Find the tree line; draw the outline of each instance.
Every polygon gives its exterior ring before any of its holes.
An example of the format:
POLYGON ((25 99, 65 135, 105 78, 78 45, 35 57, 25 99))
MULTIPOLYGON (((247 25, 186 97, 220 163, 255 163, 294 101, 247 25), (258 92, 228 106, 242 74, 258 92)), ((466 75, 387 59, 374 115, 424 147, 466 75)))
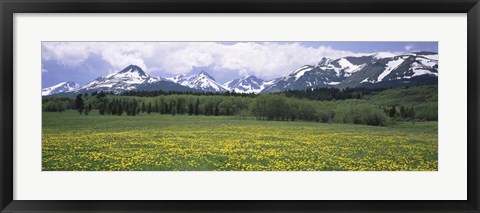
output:
MULTIPOLYGON (((217 95, 179 94, 168 94, 153 96, 149 93, 138 93, 143 95, 136 96, 131 93, 127 95, 116 95, 109 93, 98 92, 90 94, 78 94, 75 98, 63 97, 43 97, 43 110, 49 112, 60 112, 70 109, 75 109, 81 114, 88 115, 95 109, 100 115, 135 116, 142 113, 149 114, 154 113, 175 115, 208 116, 228 116, 251 117, 260 120, 291 121, 312 121, 328 123, 337 122, 382 126, 390 119, 401 120, 410 120, 423 119, 416 116, 416 109, 411 106, 402 106, 398 105, 388 106, 381 106, 370 104, 364 101, 320 101, 290 97, 284 93, 276 94, 248 95, 244 96, 238 95, 217 95)), ((353 90, 344 94, 354 94, 353 90)))
MULTIPOLYGON (((243 97, 254 97, 258 96, 254 93, 238 93, 234 91, 218 92, 208 92, 186 91, 170 91, 156 90, 152 91, 138 90, 129 90, 131 91, 126 91, 120 94, 120 96, 126 96, 147 97, 155 97, 165 95, 185 95, 206 96, 224 96, 243 97)), ((95 92, 96 93, 92 93, 92 95, 97 93, 95 92)))
POLYGON ((328 101, 335 100, 357 99, 361 99, 367 95, 371 95, 377 92, 384 90, 384 89, 359 88, 348 88, 341 89, 337 88, 333 88, 311 88, 300 90, 287 90, 282 92, 285 96, 295 98, 314 100, 324 100, 328 101))
MULTIPOLYGON (((164 95, 153 97, 121 96, 122 95, 108 95, 104 93, 96 93, 89 96, 88 95, 78 94, 75 99, 72 109, 76 109, 81 114, 88 114, 92 109, 96 109, 102 115, 124 115, 134 116, 140 113, 151 113, 170 114, 174 115, 179 114, 215 116, 223 115, 230 116, 237 114, 237 112, 248 109, 252 98, 245 96, 208 96, 186 95, 164 95)), ((53 97, 43 104, 46 106, 49 102, 53 103, 58 101, 53 97)), ((44 107, 45 111, 53 111, 48 110, 44 107)))
MULTIPOLYGON (((324 100, 328 101, 333 100, 360 99, 367 95, 375 94, 376 93, 385 89, 359 88, 346 88, 342 89, 329 87, 331 88, 311 88, 300 90, 293 90, 291 89, 280 92, 277 94, 283 94, 287 97, 292 98, 306 99, 313 100, 324 100)), ((222 96, 245 97, 255 97, 259 94, 251 93, 238 93, 234 91, 218 92, 208 92, 186 91, 185 92, 179 91, 161 91, 163 90, 153 91, 132 90, 121 93, 121 96, 151 97, 155 97, 163 95, 184 95, 207 96, 222 96)), ((96 92, 92 94, 93 96, 96 92)))

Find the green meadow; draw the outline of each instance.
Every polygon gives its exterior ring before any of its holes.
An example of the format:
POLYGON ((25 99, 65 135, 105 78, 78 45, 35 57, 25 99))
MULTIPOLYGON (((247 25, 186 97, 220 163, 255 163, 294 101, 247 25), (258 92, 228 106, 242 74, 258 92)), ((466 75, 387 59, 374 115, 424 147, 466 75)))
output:
POLYGON ((306 121, 277 121, 257 120, 251 116, 230 116, 178 115, 154 113, 140 113, 135 116, 100 115, 98 110, 92 110, 88 116, 81 114, 74 110, 68 110, 61 112, 43 112, 42 147, 42 171, 413 171, 438 171, 438 125, 436 121, 389 121, 385 126, 376 126, 336 122, 327 123, 306 121))

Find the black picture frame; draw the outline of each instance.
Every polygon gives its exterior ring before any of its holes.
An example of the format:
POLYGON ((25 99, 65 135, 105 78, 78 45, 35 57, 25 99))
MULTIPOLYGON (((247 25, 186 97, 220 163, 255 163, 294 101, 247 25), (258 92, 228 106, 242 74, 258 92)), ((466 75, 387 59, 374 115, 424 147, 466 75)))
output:
POLYGON ((479 130, 480 77, 479 73, 480 27, 480 5, 479 0, 291 0, 144 0, 137 1, 131 0, 0 0, 1 19, 0 96, 1 100, 0 111, 0 133, 1 139, 0 154, 0 206, 1 212, 167 212, 271 212, 411 212, 480 212, 479 193, 479 130), (468 25, 468 157, 468 199, 464 201, 302 201, 39 201, 13 200, 13 122, 13 113, 15 109, 13 105, 13 50, 13 13, 167 13, 185 12, 190 13, 467 13, 468 25))

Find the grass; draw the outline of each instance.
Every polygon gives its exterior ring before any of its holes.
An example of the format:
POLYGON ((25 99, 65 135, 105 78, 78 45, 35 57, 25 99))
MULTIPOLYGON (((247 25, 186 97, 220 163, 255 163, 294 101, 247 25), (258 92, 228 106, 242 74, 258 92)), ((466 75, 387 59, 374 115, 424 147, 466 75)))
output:
POLYGON ((412 106, 416 106, 423 103, 428 103, 435 107, 438 105, 438 85, 422 85, 424 86, 402 87, 384 90, 374 95, 369 96, 364 99, 371 103, 379 105, 390 105, 388 106, 397 105, 412 106))
POLYGON ((101 116, 94 112, 87 116, 81 115, 74 111, 61 112, 63 113, 43 112, 42 159, 42 170, 47 171, 110 171, 114 170, 127 171, 346 171, 409 171, 413 170, 432 171, 438 170, 438 145, 437 122, 420 122, 412 123, 400 122, 384 127, 335 123, 260 121, 249 119, 244 120, 228 117, 146 114, 135 116, 101 116))

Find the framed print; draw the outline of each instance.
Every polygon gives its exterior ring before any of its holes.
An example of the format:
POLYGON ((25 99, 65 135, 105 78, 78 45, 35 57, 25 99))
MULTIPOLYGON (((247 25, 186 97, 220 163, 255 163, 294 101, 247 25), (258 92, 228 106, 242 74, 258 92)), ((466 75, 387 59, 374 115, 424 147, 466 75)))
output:
POLYGON ((378 211, 383 212, 479 212, 478 191, 479 31, 478 0, 362 1, 189 1, 59 1, 42 0, 38 1, 2 1, 1 107, 1 212, 115 212, 119 211, 148 212, 206 211, 233 212, 285 211, 354 212, 378 211))

